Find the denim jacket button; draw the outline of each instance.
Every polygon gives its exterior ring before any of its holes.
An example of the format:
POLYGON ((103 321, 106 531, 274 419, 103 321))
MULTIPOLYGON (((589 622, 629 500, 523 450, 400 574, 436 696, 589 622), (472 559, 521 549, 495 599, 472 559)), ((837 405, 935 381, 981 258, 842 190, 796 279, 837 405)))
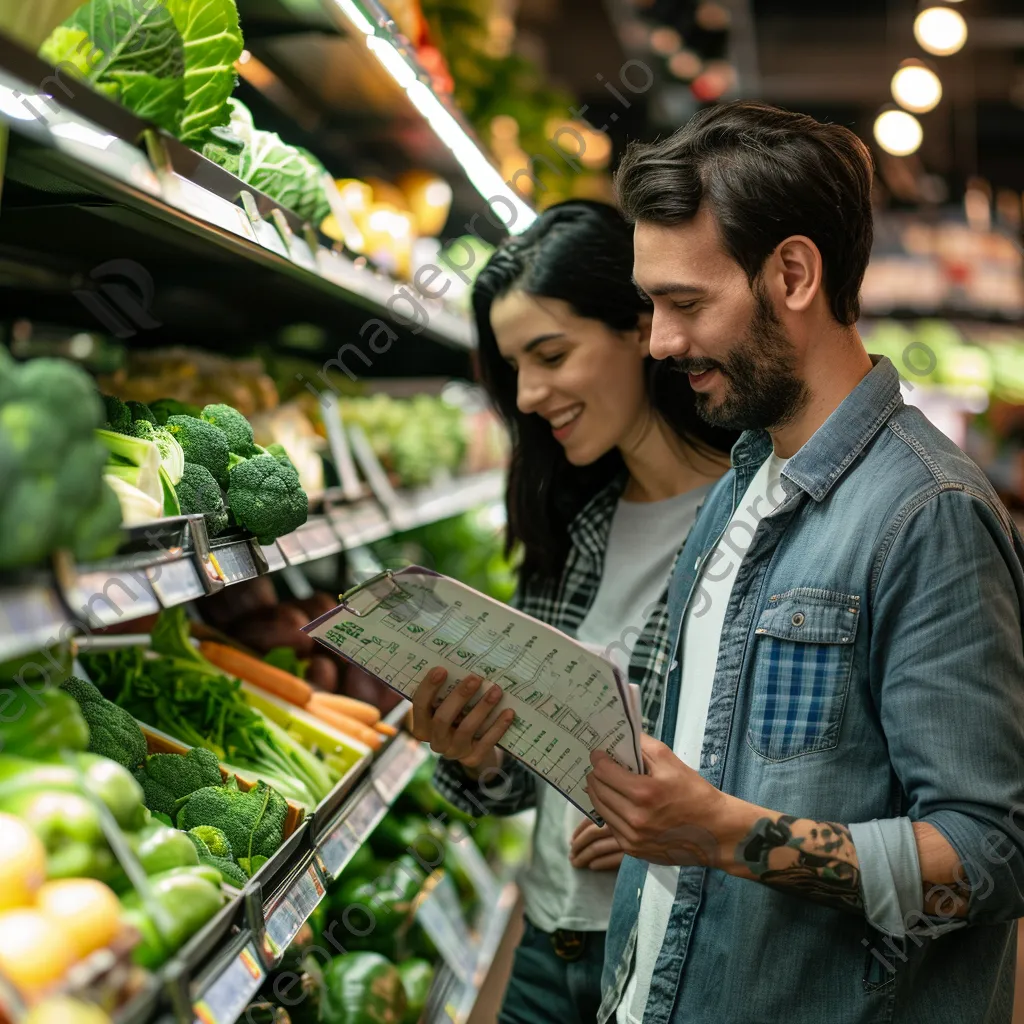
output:
POLYGON ((802 626, 805 621, 805 615, 801 612, 795 612, 792 616, 791 621, 794 627, 798 627, 802 626))

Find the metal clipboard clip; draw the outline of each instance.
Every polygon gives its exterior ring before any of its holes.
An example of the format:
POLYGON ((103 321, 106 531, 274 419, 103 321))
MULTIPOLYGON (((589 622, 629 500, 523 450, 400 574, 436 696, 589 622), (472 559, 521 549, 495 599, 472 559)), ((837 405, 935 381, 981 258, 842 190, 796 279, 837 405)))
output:
POLYGON ((345 592, 340 597, 340 604, 357 617, 363 617, 370 614, 389 598, 404 593, 399 583, 395 581, 393 570, 387 569, 345 592))

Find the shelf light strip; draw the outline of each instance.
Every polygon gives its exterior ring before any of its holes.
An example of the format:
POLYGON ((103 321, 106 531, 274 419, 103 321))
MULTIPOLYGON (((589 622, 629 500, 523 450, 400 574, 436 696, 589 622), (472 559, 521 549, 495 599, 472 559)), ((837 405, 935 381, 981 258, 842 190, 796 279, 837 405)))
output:
POLYGON ((416 70, 389 40, 376 34, 372 24, 354 0, 334 0, 338 7, 354 27, 366 36, 366 44, 387 72, 406 93, 409 99, 454 156, 475 188, 486 200, 495 214, 513 235, 522 232, 536 220, 536 213, 502 177, 458 121, 424 82, 420 81, 416 70))

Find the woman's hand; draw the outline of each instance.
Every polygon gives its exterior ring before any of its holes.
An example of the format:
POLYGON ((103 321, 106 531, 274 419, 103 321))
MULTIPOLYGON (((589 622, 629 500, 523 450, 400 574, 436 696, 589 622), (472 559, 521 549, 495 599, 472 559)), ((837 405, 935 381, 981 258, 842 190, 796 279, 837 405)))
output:
POLYGON ((613 833, 605 826, 599 826, 588 820, 580 824, 574 832, 571 840, 570 855, 570 863, 575 868, 596 871, 617 870, 625 854, 613 833))
POLYGON ((474 779, 487 770, 500 767, 503 752, 495 747, 515 718, 513 709, 505 709, 478 738, 478 733, 501 699, 502 691, 497 685, 492 685, 470 710, 466 706, 477 693, 484 681, 478 676, 470 675, 457 684, 450 694, 435 707, 436 694, 448 675, 444 668, 434 667, 422 681, 413 700, 412 732, 417 739, 430 743, 431 749, 448 759, 457 760, 474 779))

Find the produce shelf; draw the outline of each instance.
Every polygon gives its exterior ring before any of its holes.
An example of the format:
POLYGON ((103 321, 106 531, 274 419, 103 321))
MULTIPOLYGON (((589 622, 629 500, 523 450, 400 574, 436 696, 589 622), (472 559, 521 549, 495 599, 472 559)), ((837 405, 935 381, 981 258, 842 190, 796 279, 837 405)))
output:
POLYGON ((446 966, 440 967, 431 990, 423 1020, 427 1024, 465 1024, 471 1014, 477 998, 490 970, 496 954, 507 929, 518 898, 518 889, 514 882, 509 881, 502 886, 493 907, 485 908, 480 917, 488 923, 483 934, 472 979, 464 983, 446 966))
POLYGON ((194 521, 203 517, 185 517, 191 536, 169 547, 161 540, 154 547, 85 566, 76 566, 63 555, 56 558, 52 569, 23 573, 0 581, 0 662, 44 647, 75 632, 130 621, 290 565, 297 566, 385 538, 397 532, 458 514, 500 497, 504 483, 502 471, 486 471, 420 490, 398 493, 399 505, 389 513, 373 498, 337 504, 325 499, 326 513, 311 515, 304 527, 263 547, 251 538, 215 538, 211 543, 194 521))
POLYGON ((0 241, 0 314, 96 330, 101 326, 95 310, 106 302, 99 287, 109 274, 135 283, 149 279, 153 300, 130 325, 107 302, 107 330, 119 319, 138 347, 170 343, 186 329, 195 343, 231 352, 251 345, 252 338, 297 321, 317 325, 323 330, 324 351, 332 353, 357 335, 369 316, 385 320, 398 336, 388 351, 356 363, 361 374, 438 371, 467 375, 472 338, 468 318, 436 300, 417 298, 424 311, 422 326, 389 311, 409 286, 374 271, 364 260, 345 253, 290 211, 162 132, 85 87, 44 100, 39 83, 53 80, 53 68, 0 35, 0 120, 10 131, 0 241))

